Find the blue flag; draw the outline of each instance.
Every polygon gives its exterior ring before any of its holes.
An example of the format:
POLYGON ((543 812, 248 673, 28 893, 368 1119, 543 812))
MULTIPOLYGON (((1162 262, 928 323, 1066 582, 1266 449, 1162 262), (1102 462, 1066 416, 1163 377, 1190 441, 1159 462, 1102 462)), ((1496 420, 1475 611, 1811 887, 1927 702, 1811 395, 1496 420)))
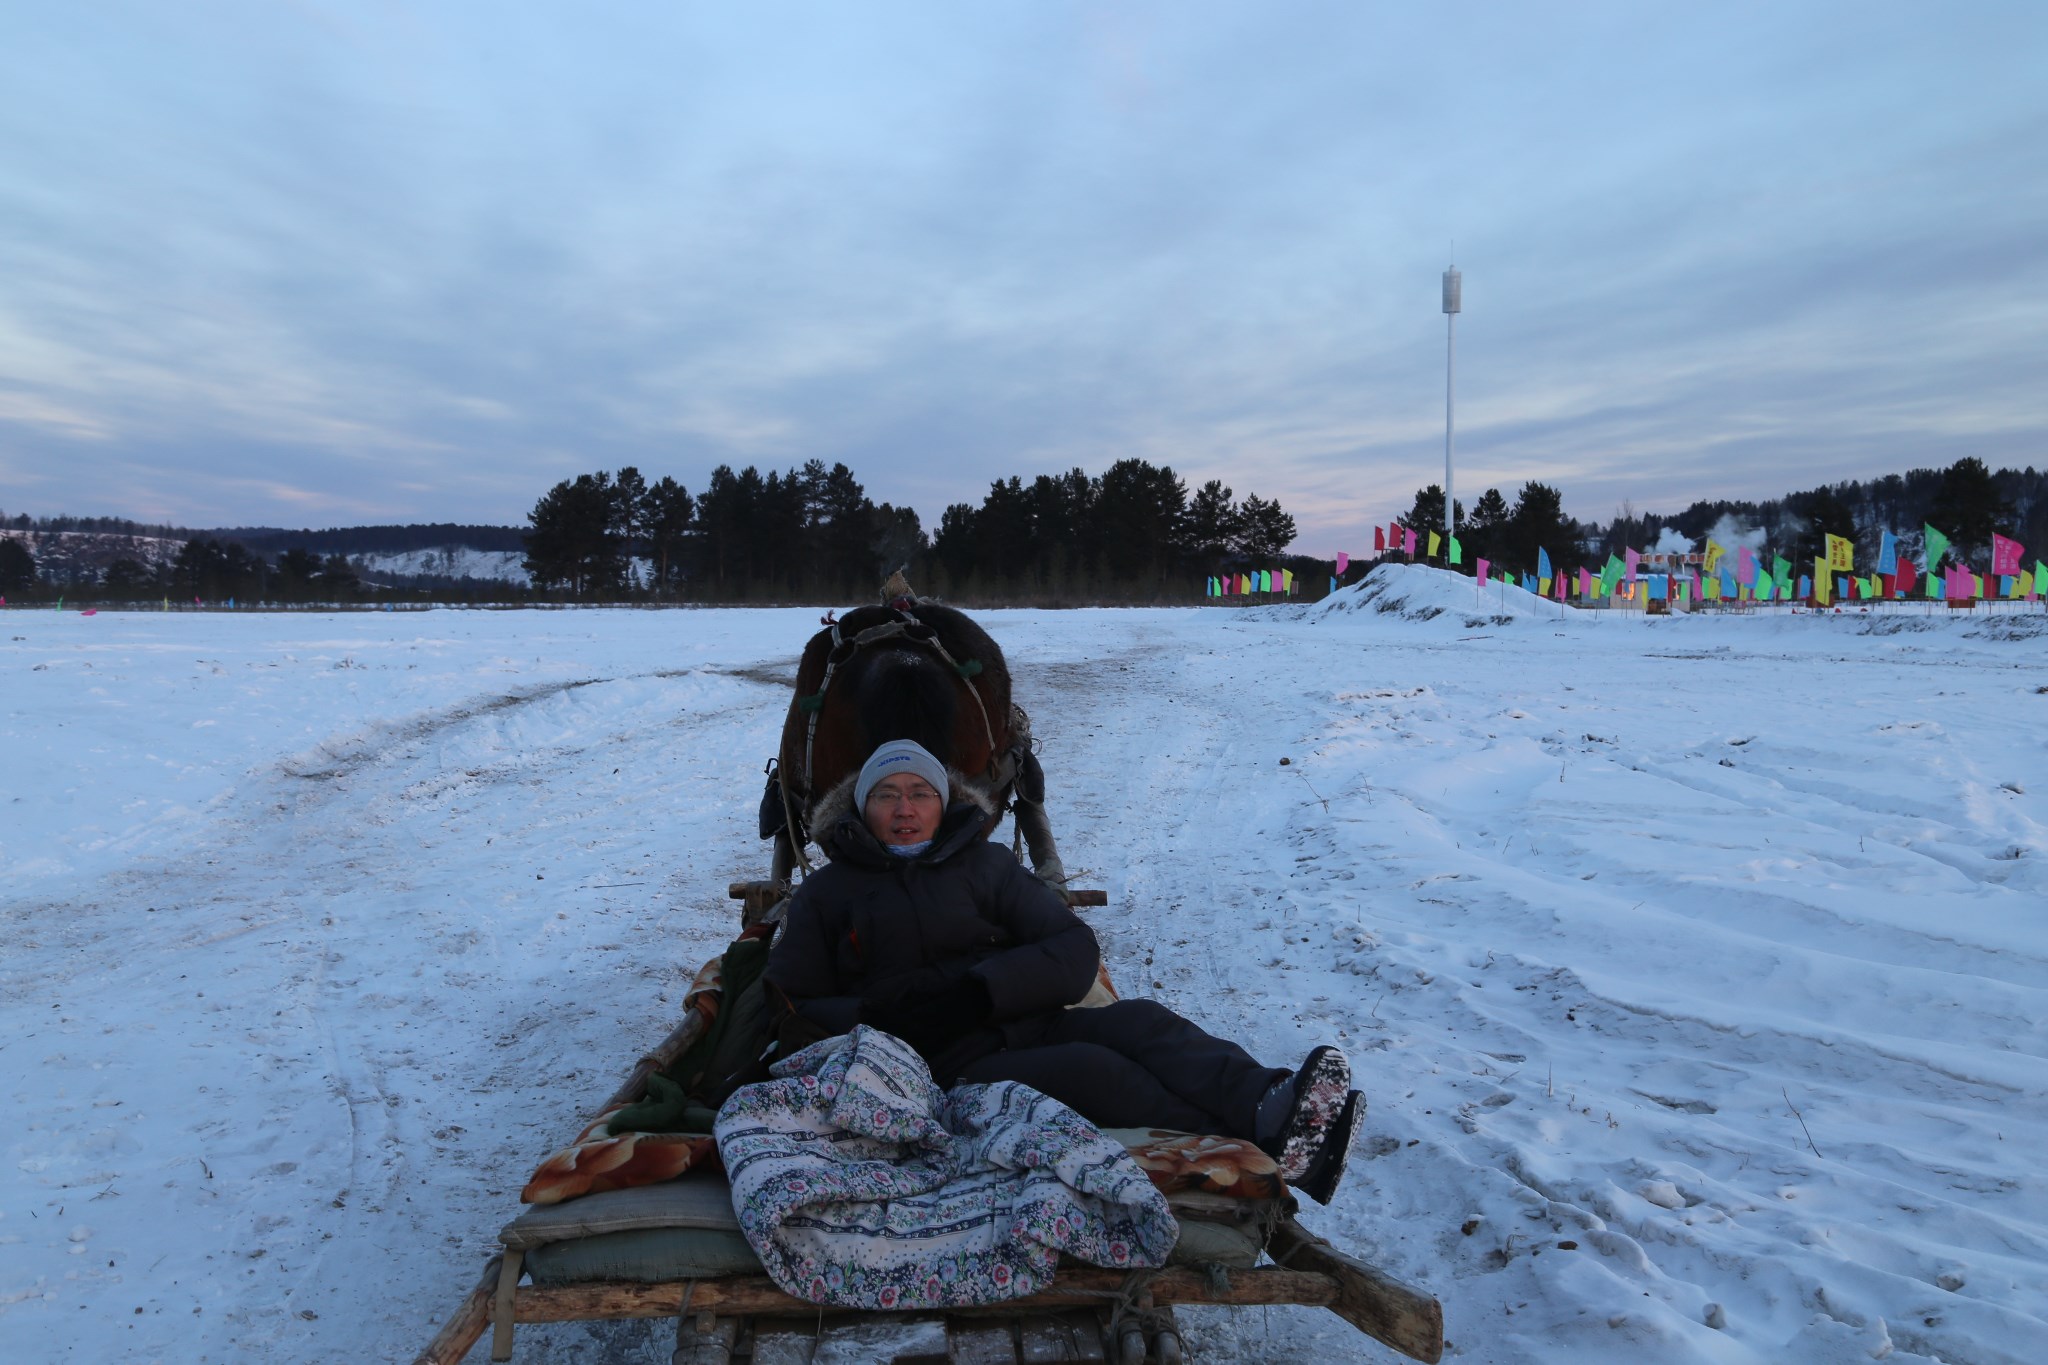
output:
POLYGON ((1876 571, 1881 575, 1888 575, 1897 573, 1897 541, 1892 532, 1883 531, 1880 555, 1876 571))
POLYGON ((1551 559, 1543 548, 1539 547, 1538 571, 1536 575, 1540 578, 1553 578, 1551 559))

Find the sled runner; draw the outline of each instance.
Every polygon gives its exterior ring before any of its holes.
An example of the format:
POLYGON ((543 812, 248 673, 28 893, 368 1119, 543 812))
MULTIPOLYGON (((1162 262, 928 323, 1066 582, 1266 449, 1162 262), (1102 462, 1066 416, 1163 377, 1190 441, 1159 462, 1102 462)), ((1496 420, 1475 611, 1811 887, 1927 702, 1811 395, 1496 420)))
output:
MULTIPOLYGON (((941 1311, 867 1312, 817 1304, 788 1295, 766 1276, 741 1231, 723 1175, 699 1170, 662 1183, 607 1190, 533 1208, 508 1224, 476 1285, 419 1356, 415 1365, 456 1365, 489 1330, 494 1361, 511 1360, 517 1323, 676 1318, 676 1365, 798 1365, 817 1360, 1017 1365, 1045 1360, 1173 1364, 1184 1355, 1174 1310, 1177 1305, 1303 1305, 1327 1308, 1353 1327, 1415 1360, 1437 1362, 1443 1349, 1440 1305, 1433 1297, 1350 1256, 1305 1229, 1270 1160, 1239 1142, 1157 1131, 1112 1131, 1166 1194, 1180 1231, 1166 1267, 1135 1272, 1064 1263, 1050 1286, 1020 1299, 941 1311)), ((643 1099, 650 1079, 677 1063, 712 1025, 719 1002, 693 988, 682 1023, 636 1065, 602 1112, 643 1099)), ((780 889, 775 883, 743 882, 729 888, 748 928, 780 917, 780 889)), ((717 982, 716 959, 697 978, 717 982)), ((625 1143, 625 1165, 644 1155, 625 1143)))

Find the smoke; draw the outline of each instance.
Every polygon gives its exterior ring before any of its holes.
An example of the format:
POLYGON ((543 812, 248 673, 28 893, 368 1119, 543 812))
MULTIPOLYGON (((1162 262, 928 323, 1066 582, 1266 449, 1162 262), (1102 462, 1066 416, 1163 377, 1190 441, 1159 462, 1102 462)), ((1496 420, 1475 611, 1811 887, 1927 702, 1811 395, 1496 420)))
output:
POLYGON ((1661 529, 1658 539, 1648 552, 1655 555, 1686 555, 1694 552, 1693 542, 1674 528, 1667 526, 1661 529))
POLYGON ((1731 516, 1724 514, 1708 533, 1709 538, 1730 550, 1746 546, 1754 552, 1761 552, 1766 542, 1768 533, 1764 528, 1744 525, 1731 516))

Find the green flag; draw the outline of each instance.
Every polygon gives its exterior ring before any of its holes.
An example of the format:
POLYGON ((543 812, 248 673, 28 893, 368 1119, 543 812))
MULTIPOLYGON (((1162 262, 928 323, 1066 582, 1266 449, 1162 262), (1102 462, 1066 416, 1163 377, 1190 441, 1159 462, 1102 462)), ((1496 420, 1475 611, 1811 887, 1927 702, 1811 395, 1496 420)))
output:
POLYGON ((1454 535, 1449 542, 1449 564, 1459 566, 1462 562, 1462 549, 1459 541, 1454 535))
POLYGON ((1923 570, 1929 574, 1933 573, 1937 564, 1948 548, 1949 542, 1947 537, 1928 524, 1923 524, 1925 550, 1923 570))

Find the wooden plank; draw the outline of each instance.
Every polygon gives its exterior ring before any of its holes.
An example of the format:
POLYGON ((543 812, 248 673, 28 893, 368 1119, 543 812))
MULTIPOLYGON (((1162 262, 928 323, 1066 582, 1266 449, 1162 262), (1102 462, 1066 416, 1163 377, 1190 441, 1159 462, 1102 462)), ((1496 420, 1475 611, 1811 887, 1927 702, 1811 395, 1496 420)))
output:
MULTIPOLYGON (((518 1323, 674 1317, 688 1282, 654 1283, 601 1282, 551 1287, 521 1286, 514 1300, 514 1320, 518 1323)), ((1332 1275, 1311 1271, 1262 1267, 1230 1272, 1228 1286, 1214 1291, 1206 1275, 1178 1267, 1162 1271, 1146 1284, 1156 1303, 1243 1305, 1291 1304, 1326 1307, 1336 1304, 1340 1288, 1332 1275)), ((694 1282, 690 1311, 726 1314, 841 1315, 869 1310, 807 1303, 784 1293, 765 1276, 740 1276, 694 1282)), ((1041 1308, 1098 1306, 1121 1292, 1129 1272, 1093 1267, 1063 1268, 1053 1288, 1006 1302, 945 1310, 950 1314, 1026 1313, 1041 1308)))
POLYGON ((489 1259, 479 1280, 455 1312, 415 1359, 414 1365, 455 1365, 463 1359, 488 1326, 491 1299, 497 1283, 502 1257, 494 1256, 489 1259))
POLYGON ((1340 1289, 1334 1302, 1324 1305, 1366 1334, 1413 1359, 1435 1365, 1443 1353, 1442 1305, 1432 1296, 1342 1252, 1327 1241, 1310 1233, 1291 1217, 1278 1224, 1267 1250, 1278 1264, 1328 1275, 1340 1289))
POLYGON ((953 1365, 1017 1365, 1018 1358, 1013 1324, 1006 1322, 978 1322, 956 1323, 951 1326, 949 1344, 953 1365))
POLYGON ((1020 1365, 1062 1365, 1066 1362, 1104 1362, 1107 1358, 1100 1323, 1093 1314, 1070 1313, 1025 1321, 1020 1324, 1020 1365))

